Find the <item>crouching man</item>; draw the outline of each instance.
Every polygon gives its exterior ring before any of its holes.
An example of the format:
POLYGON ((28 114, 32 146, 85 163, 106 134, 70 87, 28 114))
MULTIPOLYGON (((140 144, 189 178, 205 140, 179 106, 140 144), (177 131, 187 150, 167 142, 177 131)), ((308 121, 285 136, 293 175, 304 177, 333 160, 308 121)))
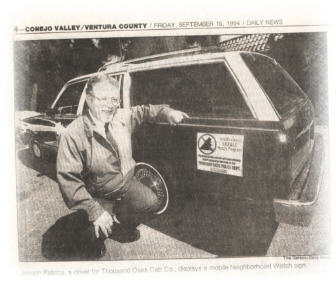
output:
POLYGON ((87 233, 92 235, 97 240, 101 240, 100 254, 104 255, 104 239, 112 236, 129 241, 135 240, 140 236, 136 227, 158 209, 158 201, 156 196, 149 188, 138 182, 134 176, 134 170, 135 162, 132 156, 132 149, 131 136, 134 129, 141 124, 145 122, 165 121, 173 125, 180 123, 188 115, 180 111, 172 109, 164 105, 135 106, 128 109, 120 109, 120 96, 118 82, 104 74, 100 74, 89 79, 85 88, 86 96, 86 106, 82 115, 70 124, 61 136, 57 158, 57 178, 64 201, 70 209, 86 211, 89 223, 87 233), (114 204, 111 210, 104 209, 103 203, 114 204))

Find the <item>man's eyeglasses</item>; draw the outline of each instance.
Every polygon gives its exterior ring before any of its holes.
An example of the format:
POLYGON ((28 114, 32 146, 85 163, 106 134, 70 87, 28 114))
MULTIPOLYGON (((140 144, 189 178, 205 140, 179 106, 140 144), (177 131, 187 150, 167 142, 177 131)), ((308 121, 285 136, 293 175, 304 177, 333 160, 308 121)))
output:
POLYGON ((106 103, 111 102, 111 103, 116 105, 120 103, 120 100, 118 98, 112 97, 98 97, 92 94, 88 94, 93 97, 100 103, 106 103))

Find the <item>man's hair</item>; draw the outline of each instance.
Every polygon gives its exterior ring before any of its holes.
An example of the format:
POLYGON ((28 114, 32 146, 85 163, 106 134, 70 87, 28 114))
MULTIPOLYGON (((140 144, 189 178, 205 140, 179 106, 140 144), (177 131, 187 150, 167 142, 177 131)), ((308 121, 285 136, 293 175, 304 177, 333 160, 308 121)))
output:
POLYGON ((119 85, 118 81, 111 77, 103 73, 101 73, 91 77, 87 82, 85 89, 86 95, 92 95, 93 93, 93 87, 98 84, 103 83, 105 82, 118 89, 119 89, 119 85))

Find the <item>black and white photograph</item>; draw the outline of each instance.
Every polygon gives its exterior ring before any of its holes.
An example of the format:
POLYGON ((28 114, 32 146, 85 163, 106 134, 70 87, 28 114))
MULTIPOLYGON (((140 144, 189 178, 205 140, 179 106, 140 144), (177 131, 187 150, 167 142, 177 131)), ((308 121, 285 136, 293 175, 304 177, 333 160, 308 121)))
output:
POLYGON ((299 256, 326 257, 330 255, 331 234, 328 138, 328 58, 327 32, 304 32, 217 34, 208 34, 165 36, 117 37, 98 37, 16 40, 13 44, 14 66, 16 180, 17 241, 19 262, 113 261, 136 260, 217 259, 261 257, 266 258, 299 256))

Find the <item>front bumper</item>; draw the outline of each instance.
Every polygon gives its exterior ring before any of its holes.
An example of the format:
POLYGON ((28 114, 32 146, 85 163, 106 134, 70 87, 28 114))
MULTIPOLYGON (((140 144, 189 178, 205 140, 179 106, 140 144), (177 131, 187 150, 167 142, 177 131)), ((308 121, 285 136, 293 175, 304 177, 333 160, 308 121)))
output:
POLYGON ((293 192, 297 193, 287 200, 281 199, 274 199, 273 204, 277 222, 305 226, 309 225, 312 218, 322 182, 325 164, 323 141, 323 137, 319 134, 315 134, 315 142, 312 156, 306 167, 302 171, 298 179, 302 180, 296 184, 293 192))

